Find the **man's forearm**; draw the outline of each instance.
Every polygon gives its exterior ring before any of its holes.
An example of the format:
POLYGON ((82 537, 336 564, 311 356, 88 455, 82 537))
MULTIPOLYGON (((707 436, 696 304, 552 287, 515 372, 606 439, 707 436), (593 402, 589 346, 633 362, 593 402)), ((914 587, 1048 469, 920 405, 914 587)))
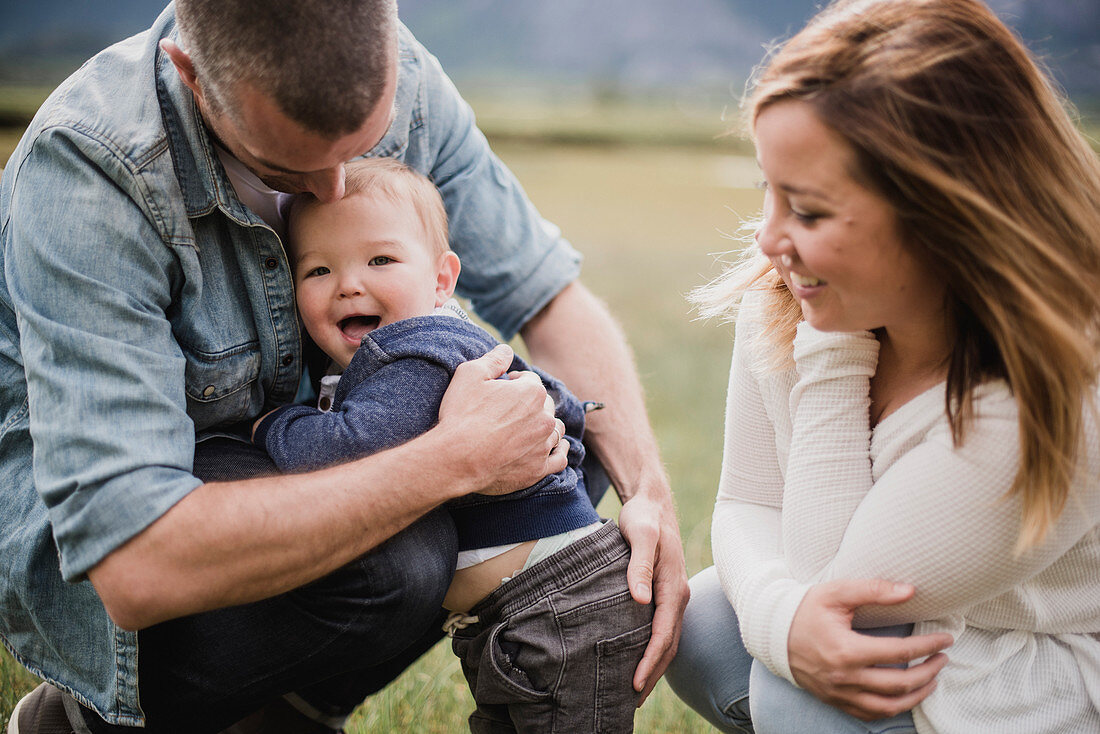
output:
POLYGON ((606 408, 587 414, 584 442, 593 448, 607 470, 620 497, 624 502, 640 492, 657 492, 667 495, 667 484, 656 441, 647 418, 641 384, 624 336, 605 306, 581 284, 575 282, 564 290, 520 331, 535 363, 563 381, 579 399, 601 401, 606 408))
POLYGON ((512 351, 501 345, 484 356, 458 366, 439 408, 439 423, 428 432, 401 446, 343 465, 309 473, 235 482, 216 482, 200 486, 142 532, 101 561, 88 575, 113 619, 122 627, 136 629, 178 616, 266 598, 319 578, 370 550, 446 500, 475 491, 495 493, 517 490, 566 467, 567 442, 561 440, 553 404, 536 375, 526 372, 511 380, 497 379, 512 361, 512 351))
POLYGON ((197 488, 148 528, 106 558, 88 574, 113 618, 121 627, 138 629, 175 617, 266 598, 293 589, 329 573, 375 547, 447 499, 479 488, 472 482, 472 475, 450 462, 440 462, 451 440, 438 432, 430 432, 413 442, 354 462, 306 474, 285 475, 242 481, 209 483, 197 488))

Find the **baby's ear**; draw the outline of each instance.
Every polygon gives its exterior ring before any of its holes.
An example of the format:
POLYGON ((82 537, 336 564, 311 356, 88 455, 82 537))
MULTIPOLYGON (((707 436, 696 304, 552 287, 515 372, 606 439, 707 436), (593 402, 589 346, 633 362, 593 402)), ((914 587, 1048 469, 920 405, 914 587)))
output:
POLYGON ((436 296, 436 307, 442 306, 453 295, 461 267, 458 256, 452 251, 448 250, 440 256, 438 266, 436 296))

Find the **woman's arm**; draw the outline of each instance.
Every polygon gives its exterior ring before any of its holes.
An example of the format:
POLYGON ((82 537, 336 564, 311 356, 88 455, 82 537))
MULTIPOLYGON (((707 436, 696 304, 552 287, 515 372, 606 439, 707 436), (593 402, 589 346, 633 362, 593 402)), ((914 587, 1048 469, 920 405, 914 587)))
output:
MULTIPOLYGON (((783 493, 783 472, 777 447, 776 422, 783 423, 783 409, 769 414, 754 359, 760 360, 759 298, 751 293, 746 296, 738 318, 727 398, 724 456, 712 530, 712 549, 717 571, 727 596, 737 613, 745 645, 750 654, 781 675, 791 678, 786 662, 787 631, 790 621, 809 585, 796 582, 783 556, 781 536, 783 493)), ((789 392, 793 373, 771 373, 766 378, 780 383, 770 385, 772 398, 789 392)))
POLYGON ((871 332, 843 333, 818 331, 805 321, 798 325, 793 354, 798 378, 790 393, 789 402, 792 427, 790 448, 784 485, 782 525, 784 554, 796 579, 809 581, 835 556, 851 517, 872 486, 870 451, 869 386, 877 365, 879 343, 871 332))
MULTIPOLYGON (((867 638, 851 630, 852 609, 843 605, 896 604, 913 592, 884 582, 841 582, 815 587, 796 581, 787 565, 781 543, 786 498, 774 427, 785 421, 787 407, 780 404, 795 388, 794 374, 767 376, 777 382, 766 386, 773 415, 769 416, 759 381, 751 368, 754 337, 758 331, 751 318, 753 301, 747 299, 738 322, 726 417, 726 447, 721 484, 714 517, 713 542, 714 558, 726 592, 737 612, 747 650, 773 671, 807 688, 821 699, 863 718, 880 718, 912 707, 926 696, 945 659, 940 655, 908 670, 886 670, 872 666, 908 661, 933 654, 950 643, 950 636, 936 635, 898 639, 867 638), (810 640, 818 646, 805 655, 792 626, 796 618, 814 623, 810 640)), ((812 413, 815 407, 813 391, 806 389, 795 405, 812 413)))
POLYGON ((864 609, 856 614, 857 625, 869 626, 934 619, 959 612, 1004 593, 1048 567, 1095 527, 1100 500, 1096 479, 1099 468, 1095 450, 1086 451, 1096 443, 1095 424, 1091 422, 1083 445, 1086 450, 1069 503, 1042 544, 1018 554, 1016 546, 1021 528, 1021 498, 1007 495, 1018 469, 1018 419, 1015 403, 1004 387, 990 385, 982 390, 976 403, 976 419, 969 427, 963 445, 955 448, 947 423, 939 423, 920 444, 907 451, 882 473, 853 516, 835 558, 821 571, 820 580, 843 578, 885 578, 914 585, 917 592, 909 602, 887 609, 864 609))

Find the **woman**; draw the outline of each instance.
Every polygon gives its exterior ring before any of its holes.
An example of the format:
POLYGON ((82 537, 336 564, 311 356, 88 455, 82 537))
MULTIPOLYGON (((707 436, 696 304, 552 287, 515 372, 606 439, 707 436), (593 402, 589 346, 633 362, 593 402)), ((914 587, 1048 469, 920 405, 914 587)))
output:
POLYGON ((681 696, 725 731, 788 732, 1100 732, 1100 433, 1096 417, 1100 329, 1100 166, 1021 43, 978 0, 853 0, 834 3, 777 52, 754 82, 748 110, 768 193, 753 258, 702 290, 701 300, 708 314, 728 312, 741 297, 727 411, 726 450, 713 528, 715 567, 697 576, 670 682, 681 696))

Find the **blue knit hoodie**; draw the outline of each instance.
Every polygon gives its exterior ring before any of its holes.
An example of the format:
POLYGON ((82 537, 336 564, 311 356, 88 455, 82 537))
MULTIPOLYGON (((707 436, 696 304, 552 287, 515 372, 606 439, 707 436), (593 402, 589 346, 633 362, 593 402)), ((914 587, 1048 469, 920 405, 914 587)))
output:
MULTIPOLYGON (((288 405, 266 416, 256 431, 254 441, 266 449, 283 472, 306 471, 356 459, 406 442, 436 425, 441 399, 458 364, 482 356, 498 343, 492 336, 478 326, 447 315, 429 315, 398 321, 368 333, 338 383, 330 413, 302 405, 288 405)), ((586 457, 582 439, 585 419, 583 406, 561 382, 516 357, 508 370, 528 370, 537 373, 555 402, 557 416, 563 421, 570 446, 567 468, 515 493, 497 496, 470 494, 447 503, 457 526, 459 551, 543 538, 578 528, 598 521, 590 496, 597 499, 607 489, 607 475, 593 457, 586 457)))

